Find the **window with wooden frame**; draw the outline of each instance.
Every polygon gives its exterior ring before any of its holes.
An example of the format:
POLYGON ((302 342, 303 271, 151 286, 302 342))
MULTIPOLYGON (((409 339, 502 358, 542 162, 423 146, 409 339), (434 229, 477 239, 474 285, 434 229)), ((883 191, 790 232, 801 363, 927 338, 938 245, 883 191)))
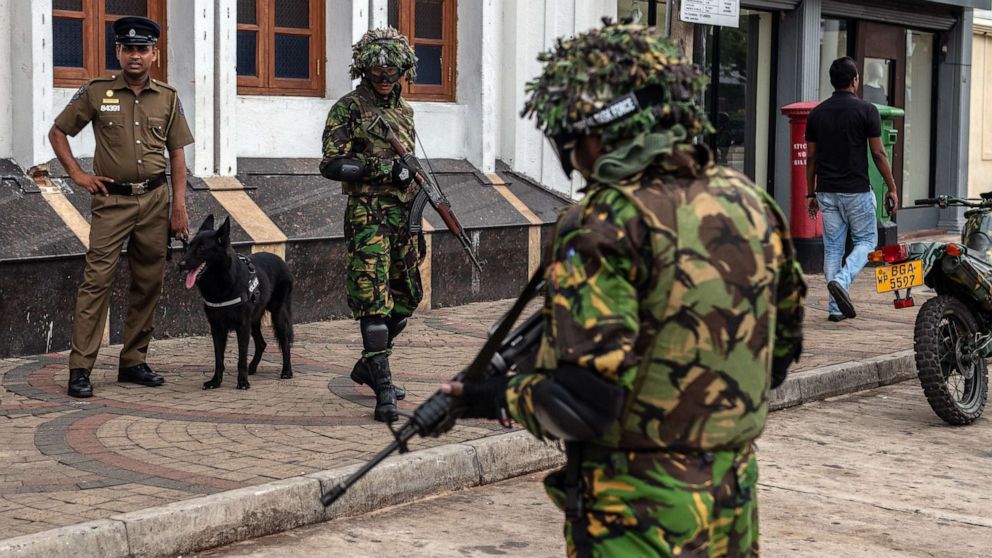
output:
POLYGON ((324 95, 324 79, 321 75, 324 55, 324 0, 237 0, 237 69, 239 94, 319 96, 324 95))
POLYGON ((457 0, 388 0, 388 24, 397 29, 408 38, 418 59, 416 80, 414 84, 403 84, 408 97, 415 100, 455 101, 457 70, 456 66, 457 0))
POLYGON ((112 23, 124 16, 142 16, 153 20, 161 26, 162 32, 157 44, 159 51, 157 63, 151 68, 152 78, 166 81, 166 0, 52 0, 53 59, 54 87, 78 87, 92 78, 111 75, 119 71, 120 67, 116 54, 116 46, 112 23))

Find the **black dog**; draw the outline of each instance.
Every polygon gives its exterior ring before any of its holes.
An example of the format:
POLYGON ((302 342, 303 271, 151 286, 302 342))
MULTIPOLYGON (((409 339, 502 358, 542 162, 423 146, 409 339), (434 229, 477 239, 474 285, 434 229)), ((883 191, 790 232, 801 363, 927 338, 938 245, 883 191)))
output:
POLYGON ((185 284, 187 289, 197 286, 204 300, 204 307, 211 331, 215 354, 215 372, 212 378, 203 385, 203 389, 213 389, 221 386, 224 369, 224 355, 229 331, 235 330, 238 343, 238 389, 249 389, 248 374, 255 374, 266 345, 261 333, 261 321, 265 310, 269 311, 283 359, 281 378, 293 378, 290 357, 290 349, 293 338, 291 303, 293 279, 287 264, 276 255, 265 253, 243 256, 236 254, 231 246, 229 217, 225 219, 218 229, 214 230, 214 218, 209 214, 187 248, 185 255, 178 265, 179 269, 187 272, 185 284), (250 363, 246 365, 249 333, 254 341, 254 355, 250 363))

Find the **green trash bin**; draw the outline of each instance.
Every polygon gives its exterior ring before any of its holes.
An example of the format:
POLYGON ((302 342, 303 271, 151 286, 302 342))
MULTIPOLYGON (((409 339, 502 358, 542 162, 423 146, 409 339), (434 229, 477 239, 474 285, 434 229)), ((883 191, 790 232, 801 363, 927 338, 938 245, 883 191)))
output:
MULTIPOLYGON (((876 200, 876 214, 878 225, 878 247, 896 243, 897 231, 896 225, 887 214, 884 208, 885 195, 887 191, 887 187, 883 178, 876 166, 868 146, 869 177, 876 200)), ((898 131, 895 127, 894 119, 904 117, 905 111, 897 107, 875 104, 879 112, 881 120, 881 139, 891 165, 893 157, 893 149, 898 139, 898 131)))

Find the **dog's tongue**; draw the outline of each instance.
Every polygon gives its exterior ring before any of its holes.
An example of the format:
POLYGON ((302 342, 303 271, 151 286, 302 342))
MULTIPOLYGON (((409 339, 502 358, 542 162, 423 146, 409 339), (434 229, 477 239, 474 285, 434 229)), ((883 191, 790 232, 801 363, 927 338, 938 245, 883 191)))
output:
POLYGON ((185 282, 185 288, 190 289, 195 285, 200 269, 199 267, 189 271, 187 274, 185 282))

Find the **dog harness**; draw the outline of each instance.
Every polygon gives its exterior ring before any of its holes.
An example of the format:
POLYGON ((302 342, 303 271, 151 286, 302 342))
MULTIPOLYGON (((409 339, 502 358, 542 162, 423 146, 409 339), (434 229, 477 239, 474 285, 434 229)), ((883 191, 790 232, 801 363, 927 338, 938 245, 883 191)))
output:
POLYGON ((247 301, 256 302, 259 282, 255 268, 249 256, 238 255, 238 259, 248 267, 249 275, 246 294, 240 296, 223 302, 212 302, 204 299, 204 305, 213 308, 218 308, 238 305, 247 301))

